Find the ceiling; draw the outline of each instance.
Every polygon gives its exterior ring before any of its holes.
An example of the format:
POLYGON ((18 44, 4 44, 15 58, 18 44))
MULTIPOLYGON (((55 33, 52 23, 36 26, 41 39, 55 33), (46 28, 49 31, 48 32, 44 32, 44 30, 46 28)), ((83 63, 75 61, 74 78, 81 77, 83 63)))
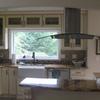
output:
POLYGON ((5 9, 5 10, 10 8, 11 10, 11 8, 26 7, 75 7, 79 8, 92 9, 100 9, 100 0, 0 0, 0 9, 5 9))

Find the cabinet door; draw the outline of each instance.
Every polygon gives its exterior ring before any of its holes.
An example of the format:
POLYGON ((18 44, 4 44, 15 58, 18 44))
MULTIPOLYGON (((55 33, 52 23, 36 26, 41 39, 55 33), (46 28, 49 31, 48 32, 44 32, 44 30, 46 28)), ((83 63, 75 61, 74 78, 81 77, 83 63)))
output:
POLYGON ((9 75, 8 68, 7 67, 3 67, 2 70, 2 94, 7 95, 8 93, 8 73, 9 75))
POLYGON ((71 79, 84 79, 85 77, 85 69, 71 69, 70 75, 71 79))
POLYGON ((31 15, 27 16, 24 16, 25 26, 30 26, 28 27, 35 26, 41 26, 42 22, 42 16, 38 15, 31 15))
POLYGON ((9 95, 16 95, 17 93, 17 68, 9 68, 9 95))
POLYGON ((53 26, 51 27, 56 26, 58 27, 61 26, 61 16, 59 15, 44 15, 43 18, 43 22, 44 26, 53 26))
POLYGON ((5 17, 4 16, 0 16, 0 49, 4 49, 5 47, 5 37, 4 33, 5 27, 5 17))
POLYGON ((0 66, 0 94, 2 94, 2 68, 0 66))
POLYGON ((7 27, 21 27, 22 26, 24 22, 23 21, 23 16, 19 16, 15 15, 17 16, 14 15, 12 16, 7 16, 6 19, 7 23, 6 21, 7 25, 7 27))

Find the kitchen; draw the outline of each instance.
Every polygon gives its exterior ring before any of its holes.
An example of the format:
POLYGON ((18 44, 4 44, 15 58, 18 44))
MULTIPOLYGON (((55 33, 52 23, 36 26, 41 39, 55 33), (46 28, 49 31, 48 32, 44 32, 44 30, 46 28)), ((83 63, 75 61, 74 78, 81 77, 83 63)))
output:
MULTIPOLYGON (((96 51, 95 47, 96 49, 95 45, 96 47, 95 42, 95 40, 89 40, 88 43, 87 54, 85 53, 87 52, 85 52, 83 56, 85 55, 86 57, 87 55, 87 68, 83 68, 75 69, 76 71, 73 72, 73 78, 84 79, 92 79, 90 80, 95 79, 95 77, 93 73, 95 72, 99 72, 99 64, 100 66, 99 60, 99 58, 100 60, 99 55, 96 54, 95 49, 96 51)), ((99 35, 99 27, 96 26, 99 26, 99 18, 100 14, 99 10, 97 11, 93 10, 89 10, 88 13, 88 29, 86 33, 92 34, 93 33, 97 35, 99 35)), ((65 53, 63 52, 66 52, 65 48, 66 49, 65 47, 64 50, 61 52, 63 53, 62 58, 64 58, 65 54, 64 56, 65 53)), ((5 57, 8 55, 9 57, 8 53, 6 55, 5 52, 8 52, 7 50, 3 50, 4 54, 5 54, 4 58, 5 57)), ((76 57, 75 53, 73 53, 73 57, 76 57)), ((1 49, 1 54, 0 54, 2 57, 2 51, 1 49)), ((75 51, 77 55, 77 52, 79 52, 79 51, 75 51)), ((82 54, 81 51, 80 54, 82 54)), ((71 51, 70 49, 69 52, 71 51)), ((69 56, 68 58, 70 58, 69 56)))
MULTIPOLYGON (((87 60, 88 68, 84 69, 77 69, 76 68, 76 73, 74 73, 74 75, 73 75, 75 78, 92 79, 90 80, 95 79, 95 77, 93 73, 95 72, 99 72, 99 68, 98 68, 97 64, 99 65, 99 61, 99 55, 96 55, 95 48, 95 40, 89 40, 88 43, 87 60), (91 59, 94 59, 92 60, 93 62, 93 63, 88 63, 91 62, 91 59), (82 74, 82 77, 80 74, 81 74, 80 71, 81 70, 82 74), (94 62, 94 61, 98 62, 98 63, 95 63, 94 62), (77 73, 78 70, 79 72, 79 73, 77 73), (92 54, 93 57, 91 57, 92 54), (78 76, 77 74, 78 74, 79 74, 78 76), (76 75, 77 76, 76 77, 75 76, 76 75)), ((93 14, 94 15, 98 15, 99 17, 99 12, 94 10, 90 10, 88 13, 88 17, 89 17, 88 21, 89 33, 95 33, 96 30, 96 33, 100 33, 99 32, 99 29, 97 29, 97 22, 99 25, 99 23, 96 16, 95 21, 93 20, 94 18, 93 14), (92 23, 93 21, 94 25, 96 23, 95 28, 94 26, 92 23)), ((90 97, 94 100, 94 95, 93 93, 89 93, 87 97, 86 95, 86 98, 90 98, 90 97), (92 94, 93 97, 91 97, 92 94)), ((99 98, 98 97, 99 93, 95 93, 95 97, 96 96, 95 98, 99 98)), ((44 95, 46 94, 42 94, 42 97, 40 94, 40 98, 46 97, 44 95)), ((75 95, 76 98, 77 96, 77 92, 76 94, 73 94, 74 96, 73 95, 73 99, 75 95)), ((52 93, 53 97, 55 93, 56 95, 56 92, 52 93)), ((72 94, 69 93, 69 95, 72 95, 72 94)), ((81 94, 79 93, 80 94, 80 98, 81 98, 81 94)), ((59 96, 57 99, 60 98, 59 96)), ((63 92, 62 94, 64 94, 63 92)), ((49 95, 48 93, 47 95, 49 95)), ((51 99, 53 99, 52 97, 51 99)), ((97 34, 98 35, 100 34, 97 34)), ((59 95, 59 92, 58 93, 59 95)), ((87 92, 86 93, 87 95, 87 92)), ((55 97, 56 99, 56 96, 55 97)))

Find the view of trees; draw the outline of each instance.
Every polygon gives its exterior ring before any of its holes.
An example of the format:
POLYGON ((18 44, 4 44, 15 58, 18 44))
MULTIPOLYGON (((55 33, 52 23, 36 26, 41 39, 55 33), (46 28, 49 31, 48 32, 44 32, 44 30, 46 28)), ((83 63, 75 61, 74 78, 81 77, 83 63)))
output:
POLYGON ((50 56, 57 56, 58 52, 58 48, 57 41, 56 39, 52 39, 51 37, 43 38, 38 40, 36 39, 44 36, 47 36, 53 34, 57 34, 57 32, 30 32, 24 31, 26 32, 17 32, 13 33, 15 34, 14 38, 15 37, 14 39, 15 43, 15 50, 17 55, 23 55, 27 54, 28 55, 32 55, 32 54, 34 51, 37 55, 38 53, 40 54, 44 54, 45 57, 45 55, 50 56))

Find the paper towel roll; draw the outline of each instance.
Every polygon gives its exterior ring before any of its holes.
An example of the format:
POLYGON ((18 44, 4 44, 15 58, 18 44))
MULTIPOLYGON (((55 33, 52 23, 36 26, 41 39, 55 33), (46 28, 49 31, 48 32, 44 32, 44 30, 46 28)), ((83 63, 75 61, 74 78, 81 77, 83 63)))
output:
POLYGON ((14 54, 12 54, 12 64, 16 64, 16 55, 14 54))

